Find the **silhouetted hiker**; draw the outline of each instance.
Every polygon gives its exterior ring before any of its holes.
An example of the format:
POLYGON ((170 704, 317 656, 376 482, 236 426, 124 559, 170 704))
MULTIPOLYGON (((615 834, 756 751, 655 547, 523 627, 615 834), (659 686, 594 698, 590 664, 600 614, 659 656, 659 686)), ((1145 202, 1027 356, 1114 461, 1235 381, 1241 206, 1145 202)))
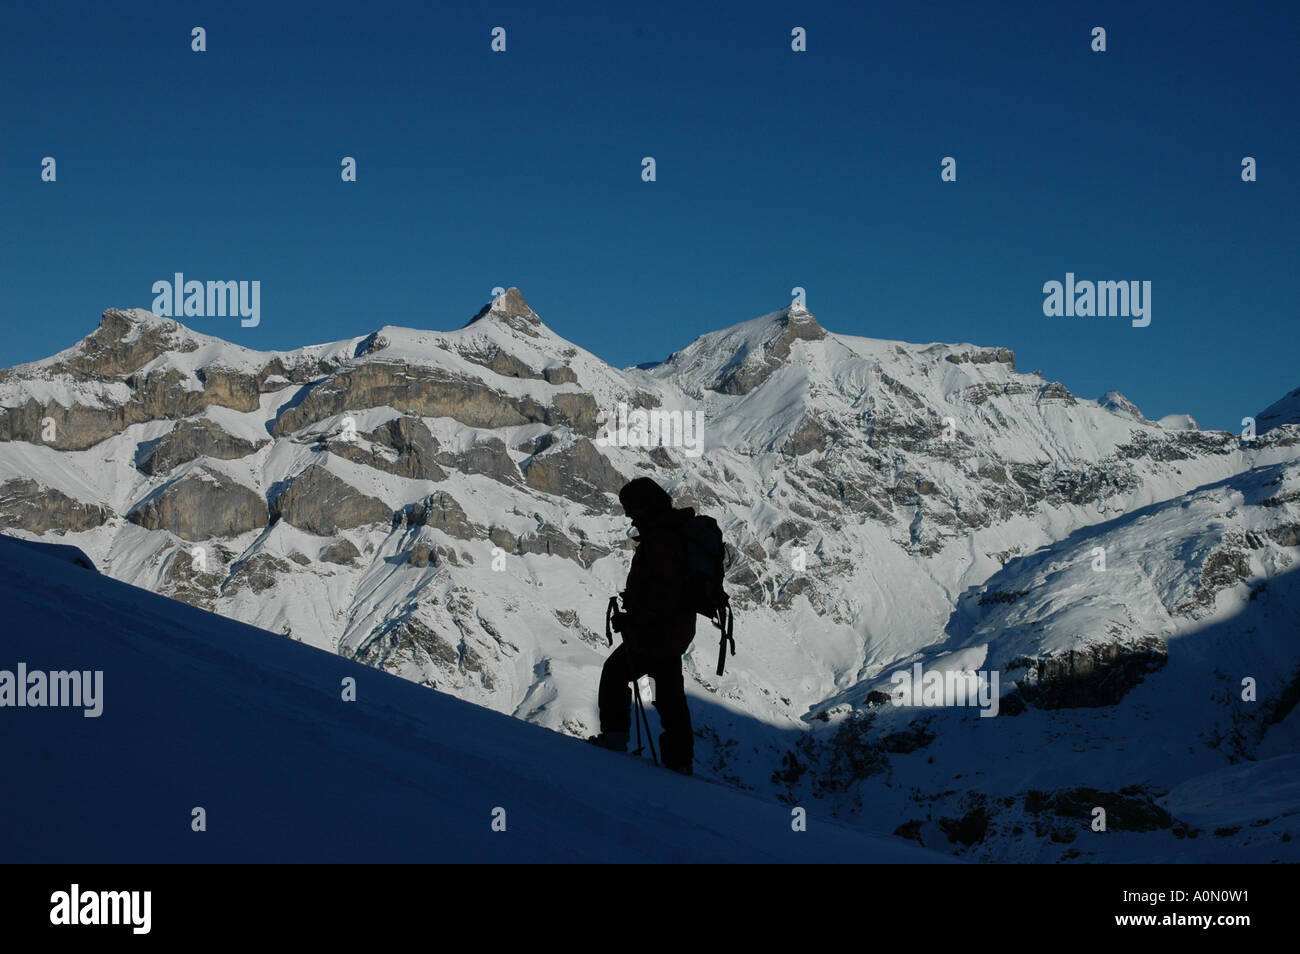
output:
POLYGON ((607 748, 626 752, 630 734, 632 694, 628 683, 647 674, 655 680, 654 706, 662 724, 659 753, 665 766, 687 775, 692 773, 693 735, 684 686, 681 659, 694 638, 696 611, 689 597, 689 575, 683 526, 695 515, 692 508, 673 509, 670 495, 650 478, 638 477, 624 486, 618 496, 639 537, 623 595, 623 612, 615 616, 614 629, 622 634, 623 642, 605 661, 599 685, 600 734, 589 740, 607 748))

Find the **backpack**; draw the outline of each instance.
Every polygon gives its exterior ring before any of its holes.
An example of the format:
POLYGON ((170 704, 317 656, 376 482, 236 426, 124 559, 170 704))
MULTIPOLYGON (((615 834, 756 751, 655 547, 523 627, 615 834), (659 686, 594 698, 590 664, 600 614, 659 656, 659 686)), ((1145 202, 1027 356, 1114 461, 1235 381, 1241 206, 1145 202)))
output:
POLYGON ((722 633, 716 675, 723 675, 727 646, 735 655, 734 620, 727 595, 723 587, 724 575, 725 547, 720 529, 715 519, 705 515, 695 515, 685 521, 683 531, 686 542, 686 559, 688 571, 689 601, 697 613, 709 619, 722 633))

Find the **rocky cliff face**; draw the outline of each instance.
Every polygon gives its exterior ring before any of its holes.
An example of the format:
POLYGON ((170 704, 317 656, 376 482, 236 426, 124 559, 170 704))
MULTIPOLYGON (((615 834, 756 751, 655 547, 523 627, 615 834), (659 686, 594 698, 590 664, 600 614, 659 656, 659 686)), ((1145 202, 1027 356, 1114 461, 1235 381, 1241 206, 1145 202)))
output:
POLYGON ((108 511, 103 507, 78 501, 55 489, 41 486, 35 479, 17 477, 0 484, 0 525, 8 529, 21 529, 39 535, 53 531, 61 533, 86 531, 103 525, 109 517, 108 511))
POLYGON ((142 311, 108 310, 90 336, 58 356, 0 372, 0 523, 10 532, 70 538, 110 574, 566 732, 593 730, 591 695, 602 659, 604 600, 621 588, 632 547, 615 493, 626 480, 645 474, 723 525, 728 544, 727 584, 741 619, 740 653, 722 680, 713 675, 714 634, 703 620, 687 668, 693 691, 766 724, 812 733, 798 752, 767 737, 744 760, 735 755, 735 721, 704 716, 701 743, 717 776, 797 792, 801 763, 822 765, 823 796, 852 791, 892 758, 923 749, 924 728, 897 725, 881 711, 889 672, 915 658, 986 659, 1005 669, 1008 712, 1112 709, 1162 673, 1179 633, 1212 622, 1264 580, 1285 572, 1300 540, 1300 492, 1292 487, 1300 437, 1285 399, 1269 411, 1256 439, 1152 423, 1118 391, 1091 402, 1034 372, 1018 373, 1010 350, 969 344, 919 345, 835 334, 797 305, 703 336, 657 366, 618 370, 554 334, 513 288, 453 332, 384 327, 357 338, 278 353, 252 352, 142 311), (1076 599, 1060 582, 1128 521, 1177 520, 1187 507, 1204 509, 1197 530, 1158 566, 1130 545, 1102 596, 1130 608, 1087 620, 1056 612, 1076 599), (1240 494, 1235 516, 1196 495, 1240 494), (620 403, 634 410, 631 421, 614 420, 620 403), (1042 553, 1058 553, 1054 571, 1041 565, 1042 553), (860 719, 891 727, 872 736, 860 719), (681 429, 698 414, 703 433, 681 429))
POLYGON ((212 469, 199 467, 169 481, 147 496, 126 514, 127 520, 149 530, 161 530, 187 541, 197 542, 217 538, 233 538, 265 526, 268 514, 265 502, 261 496, 242 484, 212 469))

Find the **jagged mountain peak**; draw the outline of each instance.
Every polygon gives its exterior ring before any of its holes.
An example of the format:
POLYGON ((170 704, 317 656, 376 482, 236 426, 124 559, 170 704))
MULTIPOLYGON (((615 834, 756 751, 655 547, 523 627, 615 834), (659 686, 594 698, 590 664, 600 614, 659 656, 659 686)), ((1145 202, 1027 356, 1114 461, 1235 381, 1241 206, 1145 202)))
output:
POLYGON ((158 316, 144 309, 110 308, 104 311, 95 330, 67 348, 46 358, 13 367, 0 372, 0 381, 16 381, 62 375, 78 381, 104 381, 122 377, 168 351, 194 351, 200 337, 172 319, 158 316))
POLYGON ((1100 406, 1117 414, 1144 423, 1149 421, 1134 403, 1118 390, 1110 389, 1098 401, 1100 406))
POLYGON ((675 377, 681 375, 699 382, 703 388, 723 394, 740 395, 751 393, 789 359, 795 341, 817 342, 827 338, 828 334, 809 310, 799 302, 784 308, 701 336, 661 364, 649 369, 660 376, 675 377))
POLYGON ((110 307, 102 313, 98 331, 110 335, 123 336, 131 334, 138 329, 150 327, 168 331, 175 331, 179 325, 174 319, 162 317, 142 308, 126 308, 110 307))
POLYGON ((759 319, 760 335, 746 343, 730 366, 724 369, 711 389, 728 394, 748 394, 789 358, 794 341, 819 341, 827 337, 827 333, 812 313, 799 303, 793 303, 785 309, 759 319))
POLYGON ((783 328, 788 328, 792 325, 802 328, 805 334, 811 337, 818 338, 824 337, 826 333, 813 314, 800 302, 796 301, 778 313, 781 317, 776 322, 783 328))
POLYGON ((540 318, 530 307, 517 287, 511 286, 483 307, 470 321, 467 326, 486 319, 495 319, 520 332, 531 337, 538 337, 539 330, 545 327, 540 318))
POLYGON ((118 350, 143 342, 153 342, 156 351, 179 346, 185 329, 177 320, 159 316, 139 307, 127 309, 112 307, 105 310, 96 329, 68 350, 82 354, 97 353, 109 350, 118 350))
POLYGON ((815 316, 804 304, 796 301, 784 308, 763 315, 733 327, 738 328, 744 327, 757 332, 756 338, 768 347, 776 347, 784 339, 786 344, 797 338, 805 340, 819 340, 825 337, 827 333, 815 316))

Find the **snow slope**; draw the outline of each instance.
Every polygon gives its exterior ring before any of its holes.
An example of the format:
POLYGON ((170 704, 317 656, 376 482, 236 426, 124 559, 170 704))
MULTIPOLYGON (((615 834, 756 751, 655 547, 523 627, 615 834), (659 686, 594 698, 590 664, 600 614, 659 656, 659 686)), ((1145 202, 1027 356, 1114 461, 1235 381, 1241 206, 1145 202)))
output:
POLYGON ((1300 387, 1288 394, 1257 414, 1257 432, 1262 433, 1289 424, 1300 424, 1300 387))
POLYGON ((0 859, 6 862, 445 861, 658 861, 928 862, 945 859, 898 839, 860 834, 831 823, 810 805, 807 832, 792 831, 791 808, 616 755, 338 657, 135 588, 0 536, 0 595, 7 609, 0 668, 103 670, 103 715, 86 719, 80 709, 10 708, 0 709, 0 739, 12 774, 0 789, 0 859), (356 680, 357 702, 343 702, 340 687, 347 676, 356 680), (192 809, 205 808, 207 830, 191 831, 192 809), (506 831, 491 830, 496 808, 505 808, 506 831))

